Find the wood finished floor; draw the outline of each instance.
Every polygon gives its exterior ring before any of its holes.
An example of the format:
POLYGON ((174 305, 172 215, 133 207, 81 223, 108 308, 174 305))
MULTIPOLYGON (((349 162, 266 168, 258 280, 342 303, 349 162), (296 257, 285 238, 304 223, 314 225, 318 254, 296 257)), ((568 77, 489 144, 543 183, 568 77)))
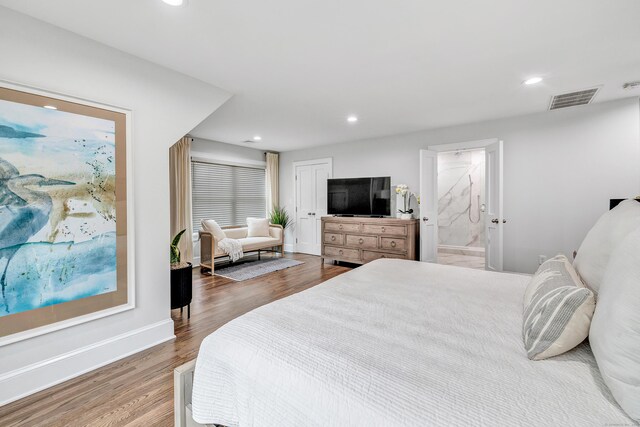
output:
POLYGON ((200 275, 198 268, 193 270, 194 296, 191 308, 191 319, 187 320, 186 308, 181 317, 179 309, 171 312, 175 325, 176 340, 152 348, 13 403, 0 407, 0 426, 173 426, 173 369, 178 366, 196 357, 201 341, 208 335, 227 322, 255 308, 311 287, 330 278, 348 271, 348 267, 329 264, 321 266, 319 257, 299 254, 285 256, 305 262, 305 264, 239 283, 222 277, 200 275))

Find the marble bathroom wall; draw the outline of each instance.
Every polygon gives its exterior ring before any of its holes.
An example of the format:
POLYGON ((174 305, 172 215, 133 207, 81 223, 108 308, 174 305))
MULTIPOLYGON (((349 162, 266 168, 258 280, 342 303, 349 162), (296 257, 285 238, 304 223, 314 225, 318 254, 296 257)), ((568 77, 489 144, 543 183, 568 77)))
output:
POLYGON ((484 248, 485 230, 485 214, 483 208, 485 201, 485 154, 483 149, 464 151, 440 153, 438 157, 439 231, 439 245, 479 248, 484 248))

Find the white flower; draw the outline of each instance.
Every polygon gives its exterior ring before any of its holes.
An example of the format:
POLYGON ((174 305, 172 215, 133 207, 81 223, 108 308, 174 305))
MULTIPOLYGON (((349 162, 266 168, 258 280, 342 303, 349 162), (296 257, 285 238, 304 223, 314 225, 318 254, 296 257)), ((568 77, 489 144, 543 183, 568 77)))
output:
POLYGON ((407 194, 411 195, 410 194, 408 185, 404 184, 400 184, 396 186, 396 193, 403 196, 403 197, 407 197, 407 194))

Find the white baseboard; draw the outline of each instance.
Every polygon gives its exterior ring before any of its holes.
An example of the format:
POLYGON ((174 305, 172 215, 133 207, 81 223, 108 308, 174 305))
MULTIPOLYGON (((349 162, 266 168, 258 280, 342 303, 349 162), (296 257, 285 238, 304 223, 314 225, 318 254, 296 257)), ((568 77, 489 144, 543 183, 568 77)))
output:
POLYGON ((294 251, 294 245, 292 244, 284 244, 284 251, 289 253, 293 253, 294 251))
POLYGON ((106 365, 146 349, 170 340, 175 339, 173 322, 170 318, 165 320, 103 340, 99 342, 0 375, 0 406, 15 401, 106 365))
POLYGON ((192 265, 193 268, 199 267, 200 263, 200 256, 198 256, 193 258, 192 265))

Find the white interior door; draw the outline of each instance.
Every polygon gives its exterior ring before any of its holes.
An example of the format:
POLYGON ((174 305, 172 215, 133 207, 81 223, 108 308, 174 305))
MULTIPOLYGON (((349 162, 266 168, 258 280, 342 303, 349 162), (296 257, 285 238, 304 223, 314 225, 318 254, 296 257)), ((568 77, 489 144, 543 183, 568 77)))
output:
POLYGON ((321 255, 321 218, 327 215, 328 206, 327 201, 327 181, 331 176, 331 165, 325 163, 313 165, 313 172, 315 184, 315 206, 312 213, 315 229, 315 239, 312 254, 317 255, 321 255))
POLYGON ((317 163, 309 162, 295 165, 296 209, 296 222, 295 227, 296 241, 295 248, 296 252, 320 255, 321 251, 321 218, 327 214, 327 181, 332 175, 331 164, 326 161, 317 163))
POLYGON ((503 231, 505 221, 503 207, 503 142, 499 141, 486 147, 485 153, 486 157, 486 208, 485 243, 486 247, 485 254, 485 266, 487 270, 499 271, 503 270, 503 231))
POLYGON ((296 252, 313 253, 313 248, 317 239, 315 224, 312 217, 312 213, 315 206, 315 197, 316 189, 313 177, 313 165, 296 166, 295 176, 296 184, 296 222, 295 226, 296 238, 296 252))
POLYGON ((438 253, 438 192, 437 188, 438 162, 438 154, 436 151, 424 150, 420 150, 420 261, 437 263, 438 253))

